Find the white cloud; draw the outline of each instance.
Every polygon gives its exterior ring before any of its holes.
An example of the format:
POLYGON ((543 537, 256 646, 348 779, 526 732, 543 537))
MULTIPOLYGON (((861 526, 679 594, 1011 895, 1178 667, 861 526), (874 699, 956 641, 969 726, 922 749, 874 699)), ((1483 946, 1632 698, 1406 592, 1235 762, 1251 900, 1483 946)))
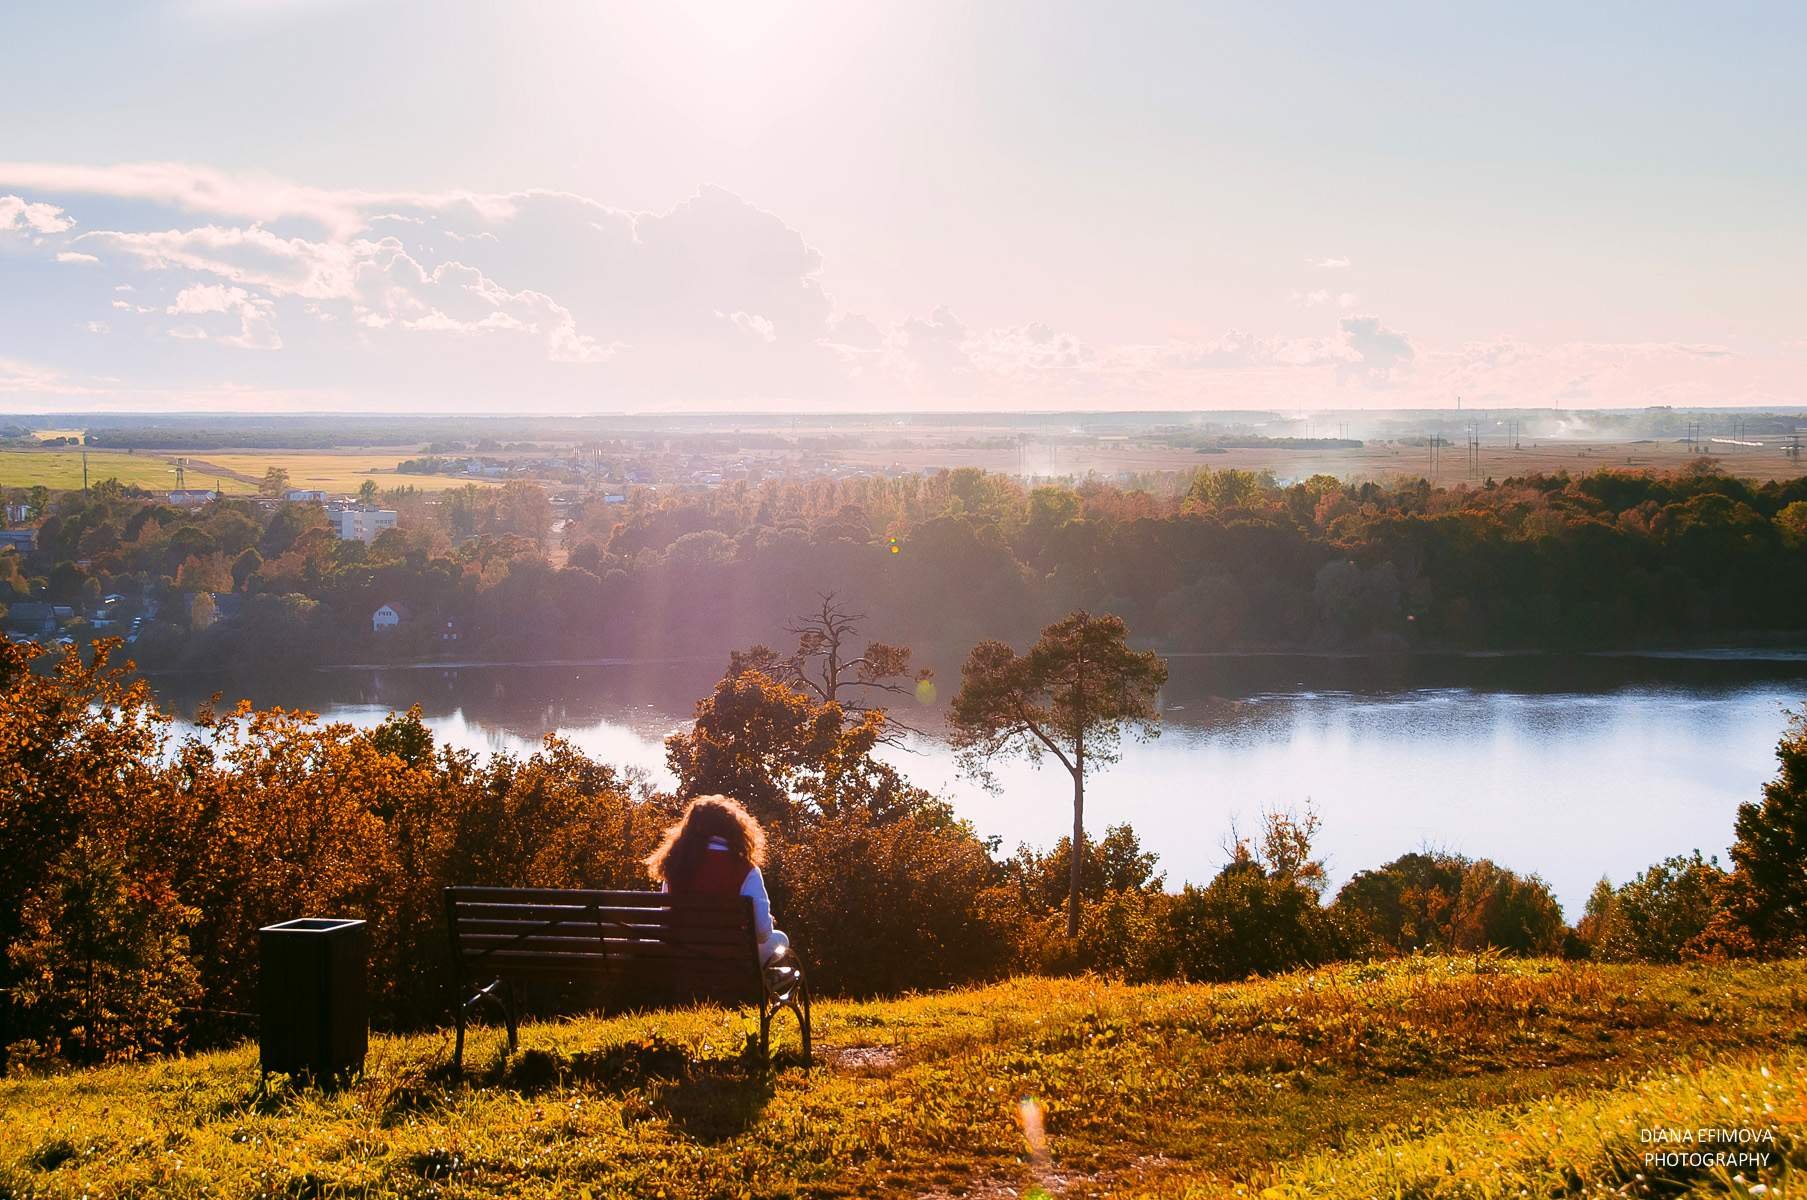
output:
POLYGON ((832 319, 822 340, 823 344, 840 350, 861 352, 877 350, 883 344, 883 335, 876 324, 863 314, 855 313, 844 313, 832 319))
POLYGON ((28 201, 17 195, 0 195, 0 232, 19 231, 40 234, 60 234, 72 228, 76 222, 66 216, 62 208, 48 203, 28 201))
POLYGON ((1326 288, 1319 288, 1308 291, 1295 290, 1289 294, 1292 301, 1302 307, 1313 308, 1333 305, 1340 309, 1346 310, 1355 306, 1359 301, 1358 294, 1348 291, 1334 292, 1326 288))
POLYGON ((206 216, 242 219, 265 224, 291 219, 311 222, 336 237, 350 236, 368 225, 371 208, 417 207, 438 210, 467 210, 494 218, 512 212, 508 197, 467 193, 389 193, 307 187, 264 175, 226 172, 184 163, 140 163, 98 167, 77 164, 0 162, 0 184, 60 195, 92 195, 144 201, 206 216))
POLYGON ((177 296, 174 303, 165 310, 171 315, 186 314, 223 313, 236 310, 238 306, 248 301, 248 295, 242 288, 228 288, 222 285, 199 285, 182 290, 177 296))
POLYGON ((171 329, 169 336, 186 340, 214 340, 223 345, 246 349, 280 349, 283 343, 275 328, 272 304, 268 299, 250 294, 243 288, 209 284, 193 286, 182 290, 165 310, 168 315, 200 316, 221 315, 235 319, 238 324, 237 332, 209 332, 201 323, 189 322, 171 329))
POLYGON ((729 322, 737 328, 763 342, 770 343, 776 340, 776 327, 772 321, 762 316, 738 311, 731 314, 724 314, 729 322))
POLYGON ((1382 325, 1379 316, 1344 317, 1340 322, 1345 344, 1353 356, 1339 364, 1339 378, 1363 381, 1371 385, 1384 385, 1392 380, 1394 372, 1409 365, 1417 354, 1408 337, 1382 325))
POLYGON ((107 322, 101 321, 90 321, 85 323, 84 327, 86 331, 92 334, 103 335, 110 332, 110 326, 107 322))
POLYGON ((105 394, 106 390, 71 378, 64 372, 52 367, 17 359, 0 356, 0 394, 9 393, 41 398, 60 397, 91 397, 105 394))
POLYGON ((202 272, 263 289, 273 294, 316 298, 345 298, 351 294, 358 258, 369 252, 370 242, 324 242, 295 237, 284 237, 258 226, 243 228, 208 225, 190 229, 149 232, 94 231, 82 236, 79 241, 107 246, 137 259, 142 265, 154 269, 202 272))
MULTIPOLYGON (((1386 389, 1388 404, 1445 403, 1450 394, 1507 396, 1523 404, 1584 395, 1594 403, 1719 402, 1786 390, 1802 376, 1805 347, 1775 348, 1766 365, 1708 342, 1428 345, 1362 311, 1356 291, 1308 285, 1290 296, 1304 311, 1286 333, 1236 330, 1196 338, 1104 341, 1038 320, 1032 298, 1019 319, 971 326, 947 306, 885 322, 840 306, 824 287, 822 256, 782 217, 711 186, 660 212, 632 212, 569 193, 383 193, 323 188, 172 163, 107 168, 0 163, 0 187, 21 189, 0 204, 0 224, 65 262, 90 263, 97 285, 120 292, 108 314, 121 337, 64 346, 69 364, 99 362, 131 393, 224 405, 250 396, 336 398, 345 404, 699 406, 1144 406, 1351 404, 1351 385, 1386 389), (233 356, 233 386, 190 387, 193 373, 220 369, 215 355, 127 332, 282 354, 233 356), (105 211, 108 228, 93 229, 89 211, 105 211), (84 209, 82 196, 105 196, 106 206, 84 209), (85 215, 79 232, 64 205, 85 215)), ((45 327, 73 340, 93 313, 71 308, 47 315, 45 327)), ((1310 257, 1310 271, 1350 271, 1348 257, 1310 257)), ((48 396, 82 386, 61 375, 52 390, 41 371, 29 377, 48 396)), ((14 369, 5 387, 18 392, 27 376, 14 369)))

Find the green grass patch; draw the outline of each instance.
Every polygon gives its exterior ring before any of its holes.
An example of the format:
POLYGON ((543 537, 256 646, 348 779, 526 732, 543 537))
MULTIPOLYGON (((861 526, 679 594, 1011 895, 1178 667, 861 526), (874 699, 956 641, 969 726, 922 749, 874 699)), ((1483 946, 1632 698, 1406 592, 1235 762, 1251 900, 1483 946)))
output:
MULTIPOLYGON (((81 450, 55 449, 0 449, 0 487, 23 488, 42 486, 55 490, 77 490, 84 484, 81 450)), ((87 451, 88 479, 91 484, 114 478, 122 484, 166 491, 176 487, 175 465, 170 458, 156 454, 97 449, 87 451)), ((229 494, 251 493, 255 487, 226 475, 218 476, 190 469, 186 475, 186 486, 193 488, 219 488, 229 494)))
POLYGON ((1807 966, 1600 967, 1482 958, 1355 965, 1229 986, 1129 986, 1088 979, 1034 979, 889 1001, 819 1005, 816 1069, 786 1066, 769 1073, 746 1053, 750 1014, 709 1008, 530 1024, 515 1055, 503 1055, 499 1032, 477 1034, 463 1079, 448 1072, 449 1037, 439 1033, 374 1038, 365 1077, 336 1094, 278 1085, 258 1095, 254 1048, 0 1083, 0 1196, 792 1197, 1061 1196, 1484 1196, 1736 1194, 1747 1185, 1710 1173, 1626 1175, 1640 1124, 1769 1123, 1775 1167, 1745 1176, 1778 1196, 1803 1166, 1801 1073, 1807 1065, 1807 966))

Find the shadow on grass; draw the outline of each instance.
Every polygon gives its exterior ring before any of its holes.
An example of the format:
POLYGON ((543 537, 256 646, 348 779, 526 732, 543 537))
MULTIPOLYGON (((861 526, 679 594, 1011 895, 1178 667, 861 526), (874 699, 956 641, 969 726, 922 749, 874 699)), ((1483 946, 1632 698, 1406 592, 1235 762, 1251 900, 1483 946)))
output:
MULTIPOLYGON (((502 1049, 481 1066, 468 1066, 461 1077, 449 1063, 434 1068, 425 1077, 438 1087, 453 1088, 461 1082, 479 1088, 505 1088, 528 1097, 563 1088, 584 1088, 637 1100, 624 1108, 624 1119, 665 1118, 681 1135, 706 1143, 732 1138, 755 1124, 772 1096, 775 1072, 801 1065, 800 1057, 786 1050, 775 1053, 769 1066, 758 1053, 757 1039, 748 1034, 738 1052, 724 1056, 696 1057, 686 1045, 655 1035, 597 1050, 567 1054, 534 1047, 511 1055, 502 1049)), ((397 1089, 385 1109, 385 1120, 392 1120, 426 1099, 417 1089, 397 1089)))

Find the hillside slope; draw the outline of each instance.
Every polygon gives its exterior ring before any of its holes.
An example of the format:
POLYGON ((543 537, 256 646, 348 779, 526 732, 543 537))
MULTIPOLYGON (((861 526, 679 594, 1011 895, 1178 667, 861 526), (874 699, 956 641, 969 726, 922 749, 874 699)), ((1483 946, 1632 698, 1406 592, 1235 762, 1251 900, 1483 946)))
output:
POLYGON ((985 988, 873 1003, 825 1003, 818 1008, 819 1066, 767 1075, 741 1060, 747 1015, 706 1009, 536 1024, 523 1029, 522 1052, 504 1060, 498 1034, 479 1033, 465 1080, 447 1075, 445 1035, 375 1038, 364 1080, 332 1096, 278 1087, 258 1098, 254 1048, 0 1084, 0 1196, 548 1196, 743 1197, 1140 1196, 1605 1195, 1746 1194, 1761 1178, 1774 1198, 1807 1176, 1807 966, 1613 967, 1494 960, 1425 959, 1330 969, 1231 986, 1124 986, 1089 980, 1020 979, 985 988), (1769 1155, 1769 1166, 1647 1165, 1649 1129, 1752 1129, 1755 1142, 1715 1148, 1769 1155))

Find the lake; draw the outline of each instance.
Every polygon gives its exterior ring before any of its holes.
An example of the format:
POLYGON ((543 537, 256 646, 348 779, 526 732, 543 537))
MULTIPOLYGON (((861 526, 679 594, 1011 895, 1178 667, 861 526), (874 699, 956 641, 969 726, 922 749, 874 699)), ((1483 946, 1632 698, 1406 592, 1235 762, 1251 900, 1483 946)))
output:
MULTIPOLYGON (((1775 773, 1774 747, 1790 709, 1807 700, 1807 653, 1725 652, 1678 655, 1417 656, 1385 659, 1295 656, 1177 656, 1162 700, 1166 729, 1153 743, 1125 743, 1121 762, 1088 784, 1087 830, 1127 821, 1160 857, 1170 885, 1207 881, 1225 861, 1230 828, 1254 831, 1264 808, 1314 807, 1322 820, 1320 844, 1335 882, 1410 850, 1436 846, 1541 875, 1554 887, 1571 922, 1602 873, 1618 882, 1668 855, 1695 849, 1724 857, 1735 809, 1775 773)), ((328 717, 366 726, 417 701, 441 741, 478 750, 529 751, 555 731, 600 760, 640 768, 667 785, 661 738, 686 724, 693 702, 711 687, 721 662, 711 659, 611 665, 324 670, 276 692, 249 689, 253 701, 312 707, 328 717)), ((925 736, 888 755, 914 782, 945 795, 984 834, 1046 847, 1071 827, 1070 784, 1059 764, 1010 763, 998 772, 1001 793, 988 793, 960 775, 946 745, 925 736)), ((166 701, 188 711, 215 686, 190 676, 152 680, 166 701)), ((911 722, 932 730, 939 712, 912 705, 911 722)))

